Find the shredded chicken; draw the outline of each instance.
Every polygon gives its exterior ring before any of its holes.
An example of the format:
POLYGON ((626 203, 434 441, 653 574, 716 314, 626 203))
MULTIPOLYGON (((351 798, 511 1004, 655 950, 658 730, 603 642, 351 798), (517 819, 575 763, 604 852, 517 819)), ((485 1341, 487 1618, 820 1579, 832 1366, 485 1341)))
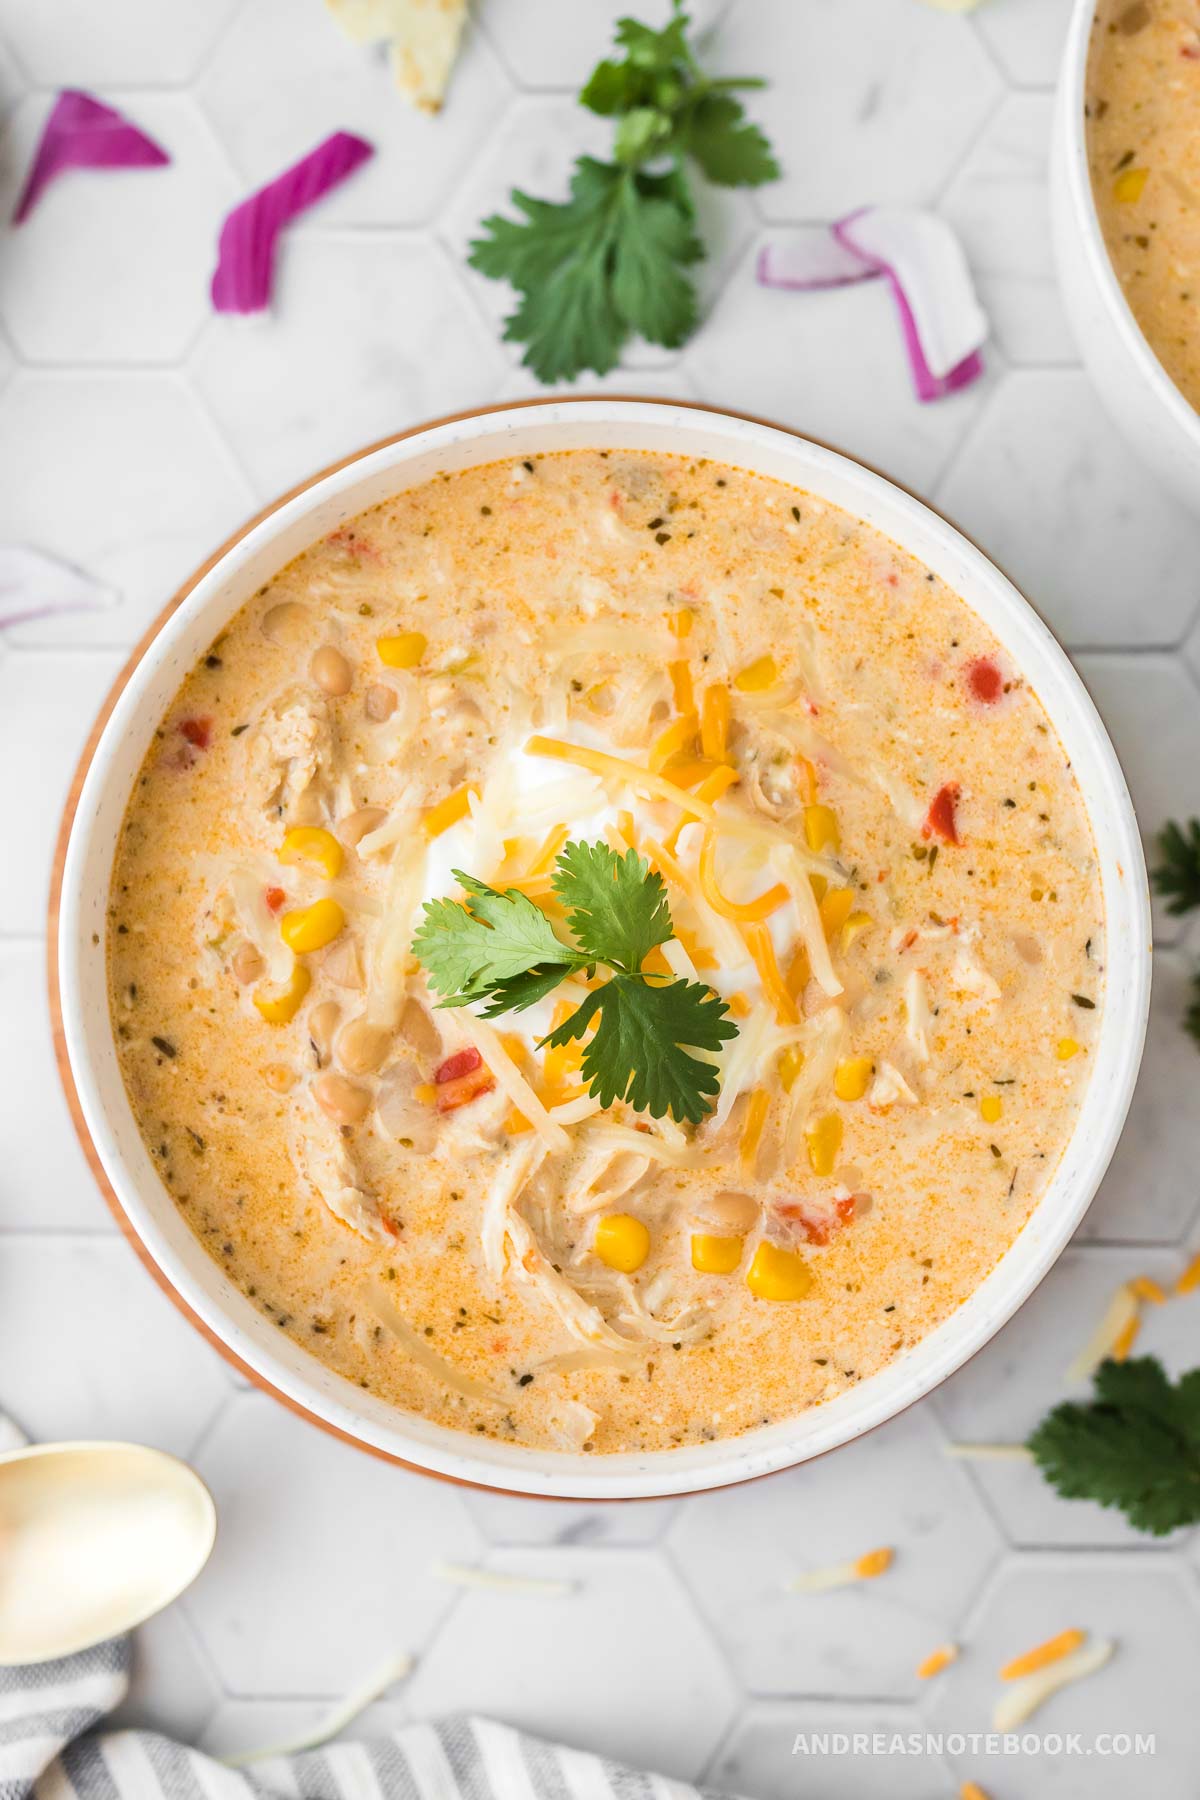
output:
POLYGON ((270 819, 280 819, 285 826, 312 824, 321 820, 326 789, 332 777, 334 760, 333 733, 328 703, 308 691, 288 690, 269 706, 249 742, 249 790, 256 806, 270 819))
POLYGON ((377 1197, 359 1186, 359 1179, 349 1145, 339 1128, 323 1116, 309 1094, 302 1095, 291 1116, 293 1160, 301 1176, 334 1217, 367 1240, 376 1244, 391 1245, 397 1236, 397 1227, 382 1215, 377 1197))
POLYGON ((867 1095, 868 1104, 872 1109, 884 1111, 896 1104, 914 1105, 918 1104, 918 1097, 894 1064, 882 1059, 878 1066, 875 1078, 867 1095))

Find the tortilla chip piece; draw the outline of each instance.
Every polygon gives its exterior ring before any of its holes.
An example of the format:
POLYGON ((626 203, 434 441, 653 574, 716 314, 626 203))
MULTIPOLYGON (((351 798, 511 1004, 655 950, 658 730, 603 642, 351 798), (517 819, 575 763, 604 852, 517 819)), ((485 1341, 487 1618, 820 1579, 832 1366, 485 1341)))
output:
POLYGON ((396 85, 401 95, 419 110, 434 113, 440 109, 461 42, 467 16, 468 0, 326 0, 326 5, 348 37, 359 44, 387 40, 396 85))

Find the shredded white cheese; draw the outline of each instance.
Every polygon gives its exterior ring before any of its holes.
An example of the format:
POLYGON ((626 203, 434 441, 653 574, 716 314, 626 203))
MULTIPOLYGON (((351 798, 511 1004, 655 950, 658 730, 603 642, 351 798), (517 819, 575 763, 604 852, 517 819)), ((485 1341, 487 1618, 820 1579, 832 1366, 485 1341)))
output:
POLYGON ((1096 1672, 1110 1660, 1115 1650, 1114 1641, 1097 1639, 1053 1663, 1009 1683, 999 1697, 993 1712, 993 1730, 1003 1733, 1014 1731, 1057 1691, 1096 1672))

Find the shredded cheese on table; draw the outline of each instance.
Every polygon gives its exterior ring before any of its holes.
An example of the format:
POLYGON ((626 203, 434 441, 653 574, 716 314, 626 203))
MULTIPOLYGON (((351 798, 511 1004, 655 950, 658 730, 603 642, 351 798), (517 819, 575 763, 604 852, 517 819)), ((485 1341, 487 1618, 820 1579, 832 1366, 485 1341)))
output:
POLYGON ((894 1552, 889 1546, 863 1554, 855 1559, 804 1572, 792 1578, 787 1585, 788 1591, 813 1593, 829 1591, 865 1580, 876 1578, 886 1572, 894 1560, 894 1552))
POLYGON ((1071 1384, 1087 1382, 1105 1359, 1112 1355, 1126 1333, 1132 1334, 1138 1323, 1138 1301, 1129 1283, 1123 1283, 1113 1295, 1104 1314, 1093 1332, 1066 1370, 1066 1380, 1071 1384))
POLYGON ((1097 1639, 1044 1667, 1010 1682, 996 1703, 992 1719, 993 1729, 998 1732, 1010 1732, 1017 1729, 1041 1706, 1062 1688, 1086 1678, 1106 1665, 1114 1654, 1115 1645, 1111 1640, 1097 1639))

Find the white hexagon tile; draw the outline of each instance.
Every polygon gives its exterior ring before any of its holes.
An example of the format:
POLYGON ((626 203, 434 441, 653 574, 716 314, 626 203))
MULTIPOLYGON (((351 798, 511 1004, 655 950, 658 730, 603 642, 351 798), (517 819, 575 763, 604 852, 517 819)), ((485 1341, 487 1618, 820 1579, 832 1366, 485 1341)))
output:
POLYGON ((12 1027, 0 1034, 0 1144, 4 1145, 0 1168, 0 1234, 35 1222, 40 1231, 115 1229, 106 1207, 99 1203, 58 1082, 45 1003, 46 949, 41 937, 0 937, 0 1014, 12 1027))
POLYGON ((1047 184, 1052 100, 1043 93, 1011 94, 988 120, 940 201, 939 210, 954 227, 969 258, 973 277, 999 347, 1010 365, 1062 365, 1074 360, 1073 342, 1058 288, 1053 264, 1047 184))
POLYGON ((864 459, 906 485, 929 494, 986 401, 1002 365, 991 346, 986 353, 989 373, 985 380, 934 405, 921 405, 914 393, 893 301, 883 283, 870 282, 833 292, 799 293, 764 288, 756 279, 757 245, 740 259, 702 331, 685 355, 684 363, 704 398, 723 406, 768 416, 864 459))
POLYGON ((1057 78, 1060 53, 1073 0, 991 0, 990 4, 972 21, 984 43, 991 49, 1002 72, 1016 88, 1036 87, 1052 88, 1057 78))
POLYGON ((31 79, 47 87, 125 83, 171 87, 187 83, 197 72, 241 0, 173 0, 169 8, 157 0, 117 0, 101 9, 88 0, 56 0, 53 6, 29 5, 26 0, 0 0, 0 34, 7 38, 31 79))
POLYGON ((194 1463, 212 1491, 225 1526, 207 1569, 187 1598, 186 1608, 230 1692, 244 1697, 335 1695, 368 1679, 382 1664, 404 1652, 421 1653, 459 1597, 458 1589, 435 1575, 434 1563, 474 1564, 481 1550, 480 1539, 455 1489, 377 1462, 313 1428, 259 1393, 235 1396, 195 1454, 194 1463))
MULTIPOLYGON (((0 910, 6 934, 21 933, 41 938, 46 928, 50 865, 60 814, 86 733, 124 659, 109 652, 74 652, 51 655, 10 650, 0 656, 0 740, 12 778, 5 783, 5 816, 21 854, 0 857, 0 910), (22 744, 38 741, 39 757, 18 760, 22 744)), ((36 1211, 28 1222, 37 1224, 36 1211)))
POLYGON ((611 1756, 686 1779, 700 1775, 732 1720, 738 1697, 731 1675, 668 1560, 647 1550, 563 1548, 557 1551, 494 1549, 485 1566, 496 1573, 564 1584, 564 1593, 467 1591, 406 1688, 406 1699, 415 1716, 429 1717, 460 1709, 491 1714, 580 1747, 602 1745, 611 1756), (526 1647, 522 1658, 510 1654, 514 1642, 526 1647))
POLYGON ((446 109, 435 119, 398 104, 386 58, 372 47, 356 45, 334 30, 324 6, 295 0, 247 0, 206 68, 197 91, 248 187, 257 187, 280 172, 333 130, 354 131, 375 146, 376 157, 310 216, 310 225, 412 225, 439 219, 469 158, 494 131, 512 92, 507 78, 481 32, 469 29, 446 109), (264 65, 272 69, 269 86, 262 82, 264 65))
MULTIPOLYGON (((30 364, 168 364, 179 361, 208 315, 207 289, 221 220, 236 198, 237 186, 228 161, 195 102, 186 96, 117 91, 103 95, 167 152, 169 165, 116 171, 71 171, 51 185, 28 218, 4 232, 0 254, 0 314, 19 353, 30 364), (81 288, 90 296, 86 308, 78 303, 81 288)), ((41 92, 22 101, 9 122, 0 156, 0 218, 10 217, 50 107, 50 96, 41 92)))
MULTIPOLYGON (((498 332, 510 296, 464 266, 469 237, 516 185, 556 198, 579 151, 605 152, 610 128, 572 103, 622 11, 662 21, 668 0, 477 0, 444 112, 431 120, 397 102, 383 51, 342 37, 321 0, 0 0, 0 221, 6 219, 56 88, 78 85, 123 108, 170 151, 168 168, 63 177, 20 229, 0 223, 0 542, 27 542, 84 568, 108 591, 107 607, 9 630, 0 644, 0 750, 9 854, 0 855, 0 1400, 34 1436, 133 1435, 192 1457, 218 1497, 222 1532, 197 1588, 141 1636, 126 1721, 151 1721, 225 1754, 311 1730, 336 1699, 404 1650, 417 1659, 353 1730, 469 1707, 761 1799, 945 1800, 967 1779, 997 1800, 1194 1795, 1199 1742, 1191 1697, 1200 1660, 1200 1533, 1150 1544, 1114 1513, 1057 1498, 1026 1460, 956 1458, 948 1441, 1019 1443, 1065 1388, 1064 1371, 1120 1281, 1146 1273, 1168 1288, 1200 1243, 1200 1060, 1181 1023, 1200 932, 1156 907, 1156 984, 1145 1068, 1121 1148, 1075 1244, 1018 1316, 936 1396, 856 1445, 794 1473, 706 1498, 604 1508, 458 1492, 356 1454, 249 1390, 188 1327, 137 1264, 92 1185, 55 1083, 43 994, 46 885, 59 808, 87 728, 127 649, 198 561, 264 499, 359 444, 437 413, 540 391, 498 332), (1115 1635, 1118 1656, 1101 1676, 1056 1698, 1035 1723, 1049 1729, 1157 1731, 1154 1760, 793 1755, 796 1734, 986 1730, 1003 1660, 1068 1625, 1115 1635), (283 237, 271 310, 254 321, 212 316, 207 295, 217 233, 227 207, 338 127, 368 137, 377 155, 283 237), (787 1591, 800 1571, 887 1545, 896 1556, 885 1576, 823 1596, 787 1591), (565 1584, 561 1593, 461 1586, 437 1564, 565 1584), (961 1660, 933 1682, 917 1680, 918 1661, 947 1638, 962 1642, 961 1660)), ((752 195, 703 193, 702 328, 680 354, 634 343, 608 377, 582 376, 579 390, 661 393, 767 414, 846 447, 935 499, 1005 565, 1072 650, 1121 751, 1148 845, 1166 817, 1200 814, 1200 534, 1118 439, 1079 365, 1054 282, 1045 182, 1052 93, 1070 0, 985 0, 967 16, 908 0, 695 0, 715 70, 771 77, 749 104, 779 150, 784 178, 752 195), (872 200, 936 207, 962 237, 991 326, 984 382, 932 407, 914 399, 892 301, 883 284, 812 296, 761 289, 754 262, 764 241, 872 200)), ((1142 1347, 1178 1371, 1200 1360, 1200 1294, 1144 1308, 1142 1347)))
MULTIPOLYGON (((613 20, 623 9, 608 0, 572 0, 568 6, 561 0, 490 0, 486 7, 476 9, 476 23, 488 35, 518 84, 529 89, 549 88, 578 89, 593 65, 611 49, 613 20)), ((728 9, 731 0, 692 0, 687 12, 695 22, 701 45, 710 41, 714 29, 728 9)), ((636 16, 645 23, 660 26, 670 17, 670 0, 645 0, 636 8, 636 16)))
POLYGON ((505 367, 504 358, 476 313, 440 248, 431 241, 387 233, 353 234, 297 233, 283 248, 275 311, 261 319, 214 318, 207 326, 190 364, 195 382, 265 500, 334 458, 425 417, 460 409, 491 395, 505 367))
POLYGON ((757 1800, 792 1800, 817 1781, 820 1800, 861 1800, 864 1794, 885 1792, 889 1800, 928 1800, 931 1795, 952 1792, 951 1770, 936 1750, 901 1756, 883 1750, 833 1756, 822 1753, 821 1741, 829 1735, 875 1739, 878 1733, 888 1741, 920 1732, 922 1722, 914 1709, 876 1702, 866 1703, 824 1699, 752 1703, 743 1713, 708 1771, 707 1784, 729 1793, 755 1796, 757 1800))
POLYGON ((916 1666, 935 1645, 955 1635, 972 1597, 1003 1549, 1003 1540, 959 1464, 942 1455, 936 1422, 927 1408, 915 1408, 844 1449, 765 1483, 694 1499, 684 1507, 668 1535, 668 1546, 724 1645, 746 1689, 755 1695, 812 1694, 905 1697, 916 1692, 916 1666), (894 1563, 885 1575, 826 1593, 796 1591, 790 1584, 803 1572, 850 1560, 882 1547, 894 1550, 894 1563))
POLYGON ((998 1670, 1011 1659, 1067 1628, 1116 1643, 1112 1661, 1087 1683, 1056 1695, 1025 1729, 1056 1735, 1062 1747, 1031 1758, 998 1750, 949 1747, 957 1778, 981 1783, 992 1800, 1024 1800, 1032 1790, 1047 1800, 1127 1800, 1130 1793, 1152 1793, 1155 1800, 1195 1800, 1195 1770, 1200 1754, 1200 1718, 1195 1705, 1195 1674, 1200 1662, 1200 1625, 1193 1582, 1181 1563, 1168 1557, 1043 1554, 1005 1565, 982 1598, 971 1619, 968 1652, 933 1685, 928 1714, 931 1726, 949 1734, 988 1733, 999 1688, 998 1670), (1155 1747, 1135 1761, 1111 1742, 1127 1733, 1151 1737, 1155 1747), (1110 1753, 1090 1749, 1096 1732, 1109 1733, 1110 1753), (1064 1741, 1074 1732, 1083 1742, 1073 1753, 1064 1741))
POLYGON ((734 75, 760 71, 767 49, 772 70, 795 71, 811 66, 819 44, 819 78, 806 88, 800 105, 790 81, 776 80, 752 106, 777 150, 784 175, 758 193, 763 216, 780 222, 833 218, 869 203, 928 204, 936 199, 1004 93, 1003 82, 968 21, 888 0, 742 0, 729 13, 716 39, 714 61, 721 73, 734 75))
MULTIPOLYGON (((109 591, 113 604, 92 611, 27 623, 8 633, 10 644, 72 650, 82 645, 131 647, 180 583, 214 547, 255 510, 253 490, 232 459, 207 413, 176 372, 72 370, 20 371, 0 405, 0 456, 6 475, 0 486, 0 539, 50 551, 89 572, 109 591), (60 497, 66 491, 74 497, 65 512, 60 497)), ((104 690, 99 687, 91 710, 97 708, 104 690)), ((41 673, 53 683, 53 664, 41 673)), ((66 748, 81 747, 81 736, 66 748)))
POLYGON ((222 1361, 149 1279, 124 1241, 110 1235, 48 1234, 33 1230, 4 1236, 0 1250, 0 1365, 4 1404, 30 1437, 47 1441, 92 1438, 142 1441, 187 1458, 230 1394, 222 1361))
POLYGON ((998 385, 934 496, 947 513, 992 554, 1020 588, 1029 595, 1068 648, 1175 644, 1190 624, 1200 596, 1195 571, 1200 565, 1200 523, 1164 494, 1114 432, 1082 372, 1019 369, 998 385))
POLYGON ((1184 1027, 1195 958, 1172 948, 1155 951, 1150 1017, 1144 1057, 1128 1121, 1099 1193, 1083 1221, 1078 1237, 1118 1242, 1175 1244, 1200 1211, 1200 1107, 1196 1103, 1195 1048, 1184 1027))
POLYGON ((11 53, 0 39, 0 124, 15 105, 23 90, 24 84, 22 76, 11 53))

